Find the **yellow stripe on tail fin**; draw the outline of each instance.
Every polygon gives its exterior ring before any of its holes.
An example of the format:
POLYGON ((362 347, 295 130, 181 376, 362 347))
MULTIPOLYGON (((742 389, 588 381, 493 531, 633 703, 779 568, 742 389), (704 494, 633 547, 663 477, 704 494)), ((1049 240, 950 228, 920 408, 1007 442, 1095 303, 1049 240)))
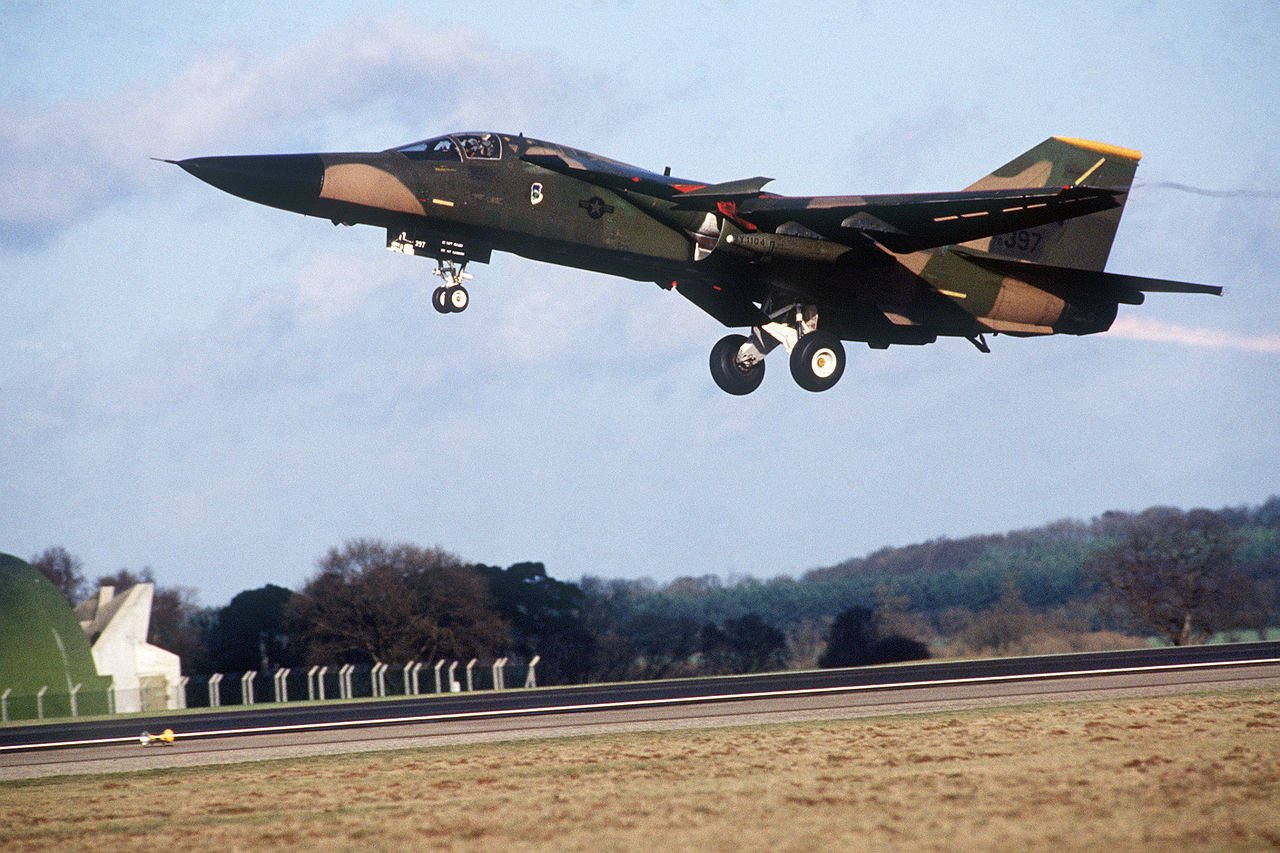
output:
POLYGON ((1095 141, 1076 138, 1060 137, 1055 136, 1053 139, 1075 147, 1091 151, 1107 156, 1113 156, 1136 161, 1141 160, 1142 153, 1137 150, 1095 141))

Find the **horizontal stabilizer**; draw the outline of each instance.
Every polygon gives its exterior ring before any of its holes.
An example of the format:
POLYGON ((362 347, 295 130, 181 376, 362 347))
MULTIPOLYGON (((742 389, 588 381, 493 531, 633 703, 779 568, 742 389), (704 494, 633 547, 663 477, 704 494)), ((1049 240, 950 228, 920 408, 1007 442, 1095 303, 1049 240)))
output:
POLYGON ((1212 285, 1039 264, 996 257, 964 249, 954 249, 953 252, 990 271, 1020 279, 1039 286, 1062 285, 1110 296, 1120 302, 1141 303, 1141 295, 1147 293, 1183 293, 1222 296, 1223 287, 1212 285))
POLYGON ((1120 274, 1102 273, 1114 280, 1118 284, 1131 287, 1141 292, 1152 293, 1177 293, 1202 294, 1222 296, 1224 292, 1224 287, 1211 285, 1120 274))

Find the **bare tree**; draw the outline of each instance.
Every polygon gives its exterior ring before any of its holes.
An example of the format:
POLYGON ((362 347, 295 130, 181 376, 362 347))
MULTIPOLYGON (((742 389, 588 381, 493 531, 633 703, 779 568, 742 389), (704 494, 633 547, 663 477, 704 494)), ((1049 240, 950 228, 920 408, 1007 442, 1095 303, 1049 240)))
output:
POLYGON ((153 573, 150 567, 144 567, 139 573, 127 568, 122 568, 112 575, 100 575, 97 579, 97 587, 108 586, 113 587, 115 596, 121 595, 139 583, 155 583, 153 573))
POLYGON ((1107 595, 1139 624, 1156 631, 1177 646, 1204 641, 1215 631, 1236 627, 1249 602, 1251 582, 1235 568, 1235 554, 1242 541, 1218 514, 1207 510, 1193 510, 1187 513, 1171 508, 1153 508, 1129 519, 1119 541, 1095 555, 1091 563, 1107 595))
POLYGON ((309 660, 320 663, 355 657, 384 662, 434 659, 447 656, 461 659, 495 653, 505 642, 506 626, 493 607, 486 580, 454 555, 437 549, 425 549, 406 544, 390 545, 376 540, 360 539, 348 542, 341 550, 335 549, 320 561, 319 570, 286 605, 286 619, 292 634, 306 642, 309 660))
POLYGON ((80 559, 71 554, 63 546, 53 546, 30 558, 30 564, 44 574, 59 590, 73 606, 80 602, 84 597, 86 592, 83 565, 80 559))

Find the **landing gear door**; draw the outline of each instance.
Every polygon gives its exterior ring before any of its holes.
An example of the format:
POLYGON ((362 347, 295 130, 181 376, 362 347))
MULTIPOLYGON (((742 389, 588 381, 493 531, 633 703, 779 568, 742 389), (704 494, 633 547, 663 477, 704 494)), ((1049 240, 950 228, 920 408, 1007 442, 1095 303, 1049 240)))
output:
POLYGON ((490 247, 447 237, 428 231, 410 228, 411 229, 388 229, 386 246, 389 250, 401 253, 432 258, 442 261, 449 260, 463 265, 468 262, 489 263, 492 251, 490 247))

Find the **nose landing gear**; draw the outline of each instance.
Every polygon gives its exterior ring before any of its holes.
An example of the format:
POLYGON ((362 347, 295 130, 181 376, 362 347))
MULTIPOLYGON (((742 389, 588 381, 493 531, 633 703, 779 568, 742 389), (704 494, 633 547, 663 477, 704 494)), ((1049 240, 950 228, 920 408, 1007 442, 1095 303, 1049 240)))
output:
POLYGON ((440 313, 457 313, 466 309, 469 304, 469 295, 462 283, 473 277, 464 271, 469 261, 488 263, 492 252, 490 247, 480 244, 469 244, 455 237, 442 236, 436 232, 419 228, 411 228, 399 230, 387 228, 387 248, 391 251, 436 259, 437 266, 432 274, 442 279, 442 285, 432 292, 432 306, 440 313))
POLYGON ((432 298, 432 306, 440 313, 458 313, 466 309, 469 304, 469 294, 461 281, 472 279, 471 275, 465 272, 465 260, 461 265, 457 265, 451 260, 438 261, 438 267, 432 273, 441 278, 444 284, 433 291, 432 298))

